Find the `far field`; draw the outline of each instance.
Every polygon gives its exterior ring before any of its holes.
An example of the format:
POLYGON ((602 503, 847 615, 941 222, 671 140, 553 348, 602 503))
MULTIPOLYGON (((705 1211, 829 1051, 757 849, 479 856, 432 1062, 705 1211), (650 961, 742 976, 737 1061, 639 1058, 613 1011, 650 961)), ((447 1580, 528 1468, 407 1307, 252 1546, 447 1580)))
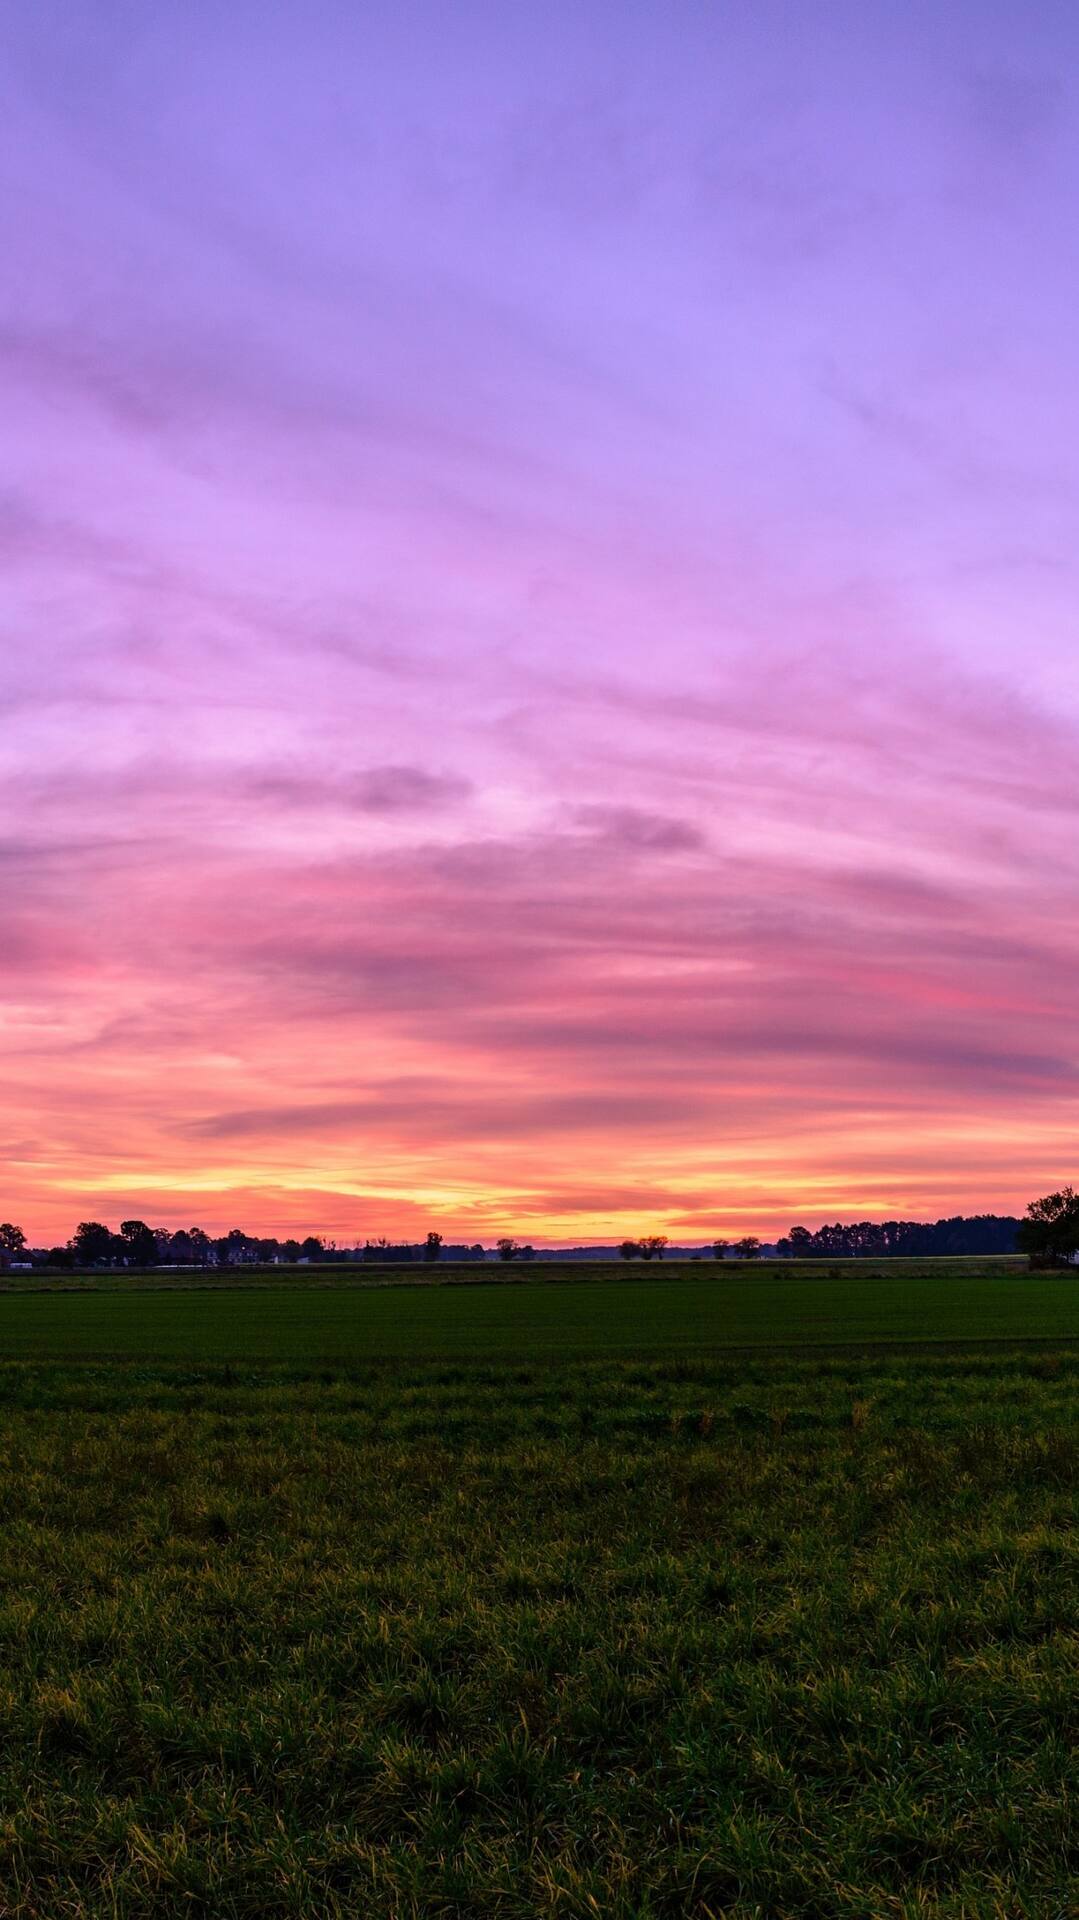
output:
POLYGON ((90 1355, 354 1362, 364 1359, 481 1356, 577 1357, 618 1353, 707 1353, 734 1347, 1079 1339, 1079 1273, 1030 1274, 1017 1262, 969 1260, 823 1269, 818 1266, 612 1268, 550 1269, 511 1278, 495 1269, 440 1269, 438 1279, 399 1278, 401 1270, 300 1269, 296 1278, 215 1275, 210 1282, 110 1274, 27 1282, 0 1295, 0 1357, 90 1355))
POLYGON ((1056 1920, 1079 1911, 1079 1282, 972 1263, 904 1272, 731 1271, 421 1288, 262 1282, 235 1289, 117 1291, 109 1275, 69 1293, 5 1292, 0 1301, 0 1906, 2 1920, 674 1920, 1056 1920))

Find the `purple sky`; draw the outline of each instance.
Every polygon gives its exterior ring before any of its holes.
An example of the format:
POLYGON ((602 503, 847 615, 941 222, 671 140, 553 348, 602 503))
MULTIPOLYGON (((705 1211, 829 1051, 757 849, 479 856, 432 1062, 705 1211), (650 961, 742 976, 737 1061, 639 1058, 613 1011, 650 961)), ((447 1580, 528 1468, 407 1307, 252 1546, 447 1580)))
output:
POLYGON ((681 1239, 827 1217, 1014 1205, 1076 1171, 1079 451, 1077 15, 1062 6, 189 6, 40 1, 0 19, 0 122, 5 270, 0 288, 0 860, 5 902, 0 958, 0 1211, 44 1238, 94 1214, 322 1231, 600 1239, 656 1225, 681 1239))

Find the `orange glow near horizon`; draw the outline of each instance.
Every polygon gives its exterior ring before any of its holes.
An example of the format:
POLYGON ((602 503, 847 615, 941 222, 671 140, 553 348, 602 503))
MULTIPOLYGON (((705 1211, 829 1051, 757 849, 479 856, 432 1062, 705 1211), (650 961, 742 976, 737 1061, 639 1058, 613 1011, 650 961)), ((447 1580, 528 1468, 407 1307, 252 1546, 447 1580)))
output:
POLYGON ((439 1050, 403 1045, 396 1075, 391 1052, 369 1044, 366 1016, 306 1012, 301 1036, 262 1022, 244 1037, 244 1057, 213 1058, 185 1024, 201 1018, 202 988, 195 984, 184 1021, 192 1046, 148 1045, 144 1027, 128 1036, 117 1014, 104 1060, 99 1046, 65 1051, 63 1103, 34 1097, 45 1076, 27 1077, 19 1122, 51 1143, 51 1152, 9 1150, 7 1214, 16 1214, 34 1244, 63 1242, 82 1218, 143 1217, 155 1224, 286 1235, 316 1231, 343 1244, 381 1236, 417 1239, 433 1226, 449 1241, 491 1241, 505 1231, 539 1245, 613 1242, 653 1230, 690 1244, 752 1232, 771 1240, 794 1224, 858 1218, 934 1218, 954 1212, 1016 1211, 1067 1167, 1071 1137, 1067 1112, 1051 1117, 1042 1098, 1006 1099, 1007 1111, 975 1118, 956 1100, 930 1117, 912 1110, 918 1089, 895 1090, 886 1104, 867 1091, 825 1097, 794 1059, 781 1059, 782 1085, 725 1082, 721 1104, 695 1074, 662 1055, 641 1081, 620 1062, 590 1076, 585 1095, 562 1091, 563 1056, 532 1058, 512 1081, 480 1052, 447 1038, 439 1050), (350 1058, 380 1061, 375 1083, 341 1071, 350 1058))
MULTIPOLYGON (((317 812, 301 855, 280 848, 292 795, 258 790, 220 805, 220 773, 191 773, 180 798, 152 770, 85 781, 74 803, 65 784, 42 782, 42 860, 7 939, 2 1037, 9 1079, 2 1208, 37 1244, 65 1239, 85 1216, 265 1233, 320 1232, 342 1241, 420 1236, 434 1226, 449 1240, 612 1241, 651 1229, 688 1243, 752 1231, 769 1240, 796 1222, 1015 1210, 1069 1173, 1076 1096, 1044 1038, 1071 1020, 1071 929, 1060 898, 1046 910, 1044 872, 971 877, 963 889, 910 875, 838 873, 806 851, 746 865, 721 848, 724 790, 707 782, 716 825, 689 837, 636 810, 555 818, 505 839, 468 823, 473 797, 458 802, 456 838, 440 805, 437 839, 425 818, 357 834, 351 853, 320 843, 317 812), (63 846, 77 810, 88 845, 63 846), (134 797, 147 840, 126 835, 134 797)), ((890 856, 910 869, 910 836, 890 856)))

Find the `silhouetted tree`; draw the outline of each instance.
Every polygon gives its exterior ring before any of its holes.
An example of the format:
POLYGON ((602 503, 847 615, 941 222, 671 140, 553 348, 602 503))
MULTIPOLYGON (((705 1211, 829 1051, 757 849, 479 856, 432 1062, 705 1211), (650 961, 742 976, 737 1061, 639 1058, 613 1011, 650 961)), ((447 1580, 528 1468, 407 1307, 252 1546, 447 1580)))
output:
POLYGON ((158 1243, 154 1233, 144 1221, 132 1219, 121 1223, 120 1237, 124 1250, 121 1256, 131 1265, 142 1266, 152 1266, 158 1262, 158 1243))
POLYGON ((0 1225, 0 1252, 10 1257, 16 1257, 21 1254, 25 1246, 25 1235, 21 1229, 9 1222, 5 1222, 0 1225))
POLYGON ((246 1260, 251 1243, 247 1234, 241 1229, 232 1229, 226 1234, 215 1239, 213 1244, 219 1263, 229 1265, 241 1264, 246 1260))
POLYGON ((725 1260, 729 1247, 729 1242, 724 1239, 718 1239, 713 1242, 712 1250, 714 1258, 719 1261, 725 1260))
POLYGON ((744 1237, 736 1243, 734 1251, 738 1258, 744 1260, 755 1260, 760 1257, 761 1245, 759 1238, 750 1235, 744 1237))
POLYGON ((317 1261, 321 1259, 325 1251, 324 1244, 320 1237, 312 1235, 305 1238, 301 1244, 301 1253, 303 1257, 311 1261, 317 1261))
POLYGON ((81 1222, 72 1240, 71 1246, 76 1259, 80 1265, 91 1265, 111 1258, 113 1237, 109 1228, 101 1222, 81 1222))
POLYGON ((1068 1263, 1079 1248, 1079 1196, 1070 1184, 1060 1190, 1030 1203, 1027 1209, 1027 1216, 1019 1225, 1016 1237, 1018 1248, 1030 1256, 1032 1265, 1058 1265, 1068 1263))
POLYGON ((434 1231, 428 1231, 424 1245, 424 1261, 431 1263, 437 1262, 440 1258, 442 1246, 442 1235, 434 1231))
POLYGON ((620 1256, 626 1262, 641 1256, 642 1249, 639 1242, 632 1240, 626 1240, 621 1243, 619 1250, 620 1256))
POLYGON ((527 1243, 519 1248, 519 1258, 523 1261, 527 1262, 534 1261, 536 1257, 536 1251, 533 1245, 527 1243))
POLYGON ((668 1236, 664 1235, 653 1234, 642 1238, 640 1244, 642 1256, 647 1260, 654 1258, 662 1260, 664 1256, 664 1250, 669 1243, 668 1236))
POLYGON ((505 1262, 511 1261, 517 1258, 519 1250, 518 1244, 515 1239, 507 1236, 497 1239, 496 1246, 499 1259, 505 1262))

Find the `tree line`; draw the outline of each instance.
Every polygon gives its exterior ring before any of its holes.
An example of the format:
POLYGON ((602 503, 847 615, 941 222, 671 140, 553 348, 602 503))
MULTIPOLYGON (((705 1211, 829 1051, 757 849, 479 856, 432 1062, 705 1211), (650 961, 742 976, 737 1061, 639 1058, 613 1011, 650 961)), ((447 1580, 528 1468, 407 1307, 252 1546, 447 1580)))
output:
MULTIPOLYGON (((668 1235, 652 1234, 637 1240, 624 1240, 617 1249, 620 1256, 624 1261, 662 1259, 670 1243, 668 1235)), ((749 1235, 732 1244, 723 1238, 712 1242, 711 1251, 717 1261, 731 1256, 738 1259, 753 1260, 761 1257, 763 1250, 761 1240, 756 1236, 749 1235)))
MULTIPOLYGON (((969 1217, 957 1216, 931 1223, 902 1221, 837 1223, 812 1230, 800 1225, 793 1227, 767 1251, 755 1234, 732 1242, 719 1237, 710 1246, 714 1259, 757 1260, 770 1250, 779 1259, 821 1260, 1002 1254, 1017 1251, 1021 1223, 1017 1217, 986 1214, 969 1217)), ((669 1242, 665 1235, 651 1235, 622 1242, 618 1250, 624 1261, 662 1259, 669 1242)))
MULTIPOLYGON (((24 1232, 11 1222, 0 1222, 0 1265, 35 1265, 63 1268, 115 1266, 172 1267, 319 1262, 408 1265, 418 1263, 484 1261, 490 1256, 483 1244, 447 1244, 440 1232, 430 1231, 420 1242, 392 1242, 384 1237, 347 1247, 312 1233, 302 1239, 251 1235, 238 1228, 214 1238, 198 1228, 171 1230, 131 1218, 122 1222, 117 1233, 100 1221, 83 1221, 65 1245, 30 1250, 24 1232)), ((796 1225, 769 1250, 752 1234, 734 1242, 716 1239, 709 1250, 715 1259, 757 1260, 768 1250, 783 1259, 823 1260, 1028 1253, 1034 1266, 1068 1265, 1079 1252, 1079 1196, 1070 1185, 1030 1203, 1023 1219, 992 1214, 955 1216, 932 1223, 903 1221, 838 1223, 813 1230, 796 1225)), ((622 1242, 617 1250, 624 1261, 662 1261, 669 1246, 668 1235, 648 1234, 622 1242)), ((536 1248, 507 1234, 496 1241, 493 1254, 502 1262, 536 1260, 536 1248)))
POLYGON ((803 1226, 795 1226, 775 1244, 778 1257, 803 1259, 910 1258, 956 1255, 988 1255, 1015 1252, 1020 1222, 1017 1217, 986 1214, 969 1217, 957 1216, 930 1223, 897 1220, 826 1225, 813 1232, 803 1226))
MULTIPOLYGON (((101 1221, 82 1221, 66 1244, 30 1250, 23 1230, 9 1221, 0 1223, 0 1264, 39 1265, 63 1269, 103 1267, 205 1267, 225 1265, 324 1263, 407 1264, 486 1260, 487 1251, 482 1244, 447 1244, 440 1232, 430 1231, 422 1242, 392 1242, 384 1237, 355 1246, 340 1246, 334 1241, 312 1234, 301 1239, 251 1235, 237 1227, 215 1238, 197 1227, 177 1230, 149 1225, 141 1219, 128 1219, 115 1231, 101 1221)), ((505 1235, 496 1242, 495 1253, 501 1261, 535 1260, 535 1247, 505 1235)))

